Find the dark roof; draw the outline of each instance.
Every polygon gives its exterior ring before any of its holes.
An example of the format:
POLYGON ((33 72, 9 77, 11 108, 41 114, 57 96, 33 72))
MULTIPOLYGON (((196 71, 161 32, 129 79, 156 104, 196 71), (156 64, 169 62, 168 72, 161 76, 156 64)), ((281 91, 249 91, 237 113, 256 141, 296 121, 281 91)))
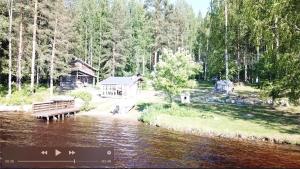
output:
POLYGON ((79 62, 84 65, 93 70, 96 71, 96 68, 93 67, 89 64, 78 58, 72 58, 74 59, 70 62, 72 63, 79 62))
POLYGON ((100 82, 101 85, 129 85, 133 84, 138 81, 141 80, 141 77, 133 76, 129 77, 110 77, 100 82))

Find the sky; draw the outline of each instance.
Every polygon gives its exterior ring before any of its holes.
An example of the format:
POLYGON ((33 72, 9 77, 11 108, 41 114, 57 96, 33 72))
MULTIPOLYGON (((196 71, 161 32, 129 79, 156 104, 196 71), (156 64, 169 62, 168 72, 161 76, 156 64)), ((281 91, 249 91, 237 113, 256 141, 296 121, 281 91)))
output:
MULTIPOLYGON (((210 4, 210 0, 185 0, 187 3, 193 7, 194 11, 194 12, 197 16, 200 10, 203 17, 204 17, 206 13, 208 10, 210 4)), ((177 1, 175 0, 171 0, 172 3, 174 3, 177 1)))
POLYGON ((210 4, 210 0, 186 0, 186 2, 192 6, 196 15, 198 15, 199 9, 201 12, 202 16, 204 16, 208 10, 210 4))

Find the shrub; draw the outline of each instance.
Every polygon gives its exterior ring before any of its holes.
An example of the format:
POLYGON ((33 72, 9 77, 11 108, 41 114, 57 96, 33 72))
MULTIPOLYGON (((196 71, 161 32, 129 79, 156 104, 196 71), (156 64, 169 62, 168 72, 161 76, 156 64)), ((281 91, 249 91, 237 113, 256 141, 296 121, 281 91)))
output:
POLYGON ((163 91, 168 97, 171 104, 173 101, 173 97, 179 94, 187 87, 188 87, 189 78, 195 75, 200 70, 200 65, 193 61, 192 56, 185 51, 180 51, 174 54, 170 51, 165 51, 163 54, 162 59, 157 65, 157 72, 153 75, 154 83, 154 87, 158 90, 159 90, 163 91))
POLYGON ((31 94, 29 85, 24 85, 20 91, 15 88, 13 88, 11 97, 6 97, 6 95, 2 95, 2 97, 0 97, 0 104, 11 105, 20 105, 31 104, 36 101, 42 101, 46 99, 47 99, 46 94, 45 93, 47 92, 47 88, 43 87, 39 88, 37 88, 36 93, 32 94, 31 94))
POLYGON ((81 105, 81 109, 80 107, 81 111, 88 111, 95 108, 95 106, 94 106, 90 103, 92 99, 92 95, 88 92, 82 91, 73 91, 72 93, 71 91, 71 96, 73 96, 73 97, 82 99, 84 101, 84 105, 82 107, 81 105))
POLYGON ((82 99, 84 102, 90 102, 92 100, 92 96, 89 92, 81 91, 73 91, 72 93, 71 91, 71 96, 73 96, 73 97, 82 99))

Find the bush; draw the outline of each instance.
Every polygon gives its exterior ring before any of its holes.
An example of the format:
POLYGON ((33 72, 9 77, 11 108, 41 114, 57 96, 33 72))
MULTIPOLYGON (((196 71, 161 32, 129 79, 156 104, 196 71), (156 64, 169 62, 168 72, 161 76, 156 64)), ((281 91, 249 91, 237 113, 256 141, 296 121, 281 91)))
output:
POLYGON ((73 91, 72 93, 71 91, 71 96, 73 96, 73 97, 82 99, 84 102, 90 102, 92 100, 92 96, 89 92, 81 91, 73 91))
POLYGON ((197 63, 193 61, 192 56, 185 51, 180 51, 173 54, 172 51, 165 51, 162 58, 163 58, 157 65, 157 73, 156 71, 154 75, 153 73, 154 85, 155 89, 163 91, 168 97, 168 98, 171 104, 173 101, 173 97, 179 94, 187 87, 188 87, 189 78, 194 76, 200 70, 201 66, 197 64, 197 63))
POLYGON ((0 97, 2 97, 6 95, 7 93, 7 88, 1 84, 0 85, 0 97))
POLYGON ((82 111, 87 111, 91 110, 95 108, 95 106, 94 106, 90 103, 92 99, 92 95, 88 92, 82 91, 74 91, 71 93, 71 97, 72 96, 76 98, 82 99, 84 101, 84 105, 80 107, 82 108, 80 108, 81 110, 82 111))
POLYGON ((189 80, 187 84, 187 87, 193 89, 197 88, 198 86, 198 82, 195 80, 189 80))
POLYGON ((39 88, 37 88, 36 93, 32 94, 31 94, 29 85, 24 85, 20 91, 15 88, 13 88, 11 97, 6 97, 6 95, 2 95, 2 97, 0 97, 0 104, 11 105, 20 105, 31 104, 36 101, 42 101, 46 99, 47 98, 45 93, 47 92, 47 88, 43 87, 39 88))

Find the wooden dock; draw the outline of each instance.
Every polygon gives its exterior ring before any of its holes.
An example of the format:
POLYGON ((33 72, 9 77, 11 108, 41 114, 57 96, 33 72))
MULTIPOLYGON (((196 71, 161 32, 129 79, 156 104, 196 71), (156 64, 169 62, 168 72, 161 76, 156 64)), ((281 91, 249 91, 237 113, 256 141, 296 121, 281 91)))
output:
POLYGON ((32 108, 33 112, 33 116, 34 116, 39 119, 46 119, 48 123, 49 122, 51 118, 53 120, 57 119, 61 119, 64 120, 65 115, 67 117, 69 117, 71 115, 75 115, 76 113, 80 111, 80 109, 75 107, 74 100, 72 99, 68 99, 70 100, 63 99, 65 100, 53 100, 46 102, 34 103, 32 108))

